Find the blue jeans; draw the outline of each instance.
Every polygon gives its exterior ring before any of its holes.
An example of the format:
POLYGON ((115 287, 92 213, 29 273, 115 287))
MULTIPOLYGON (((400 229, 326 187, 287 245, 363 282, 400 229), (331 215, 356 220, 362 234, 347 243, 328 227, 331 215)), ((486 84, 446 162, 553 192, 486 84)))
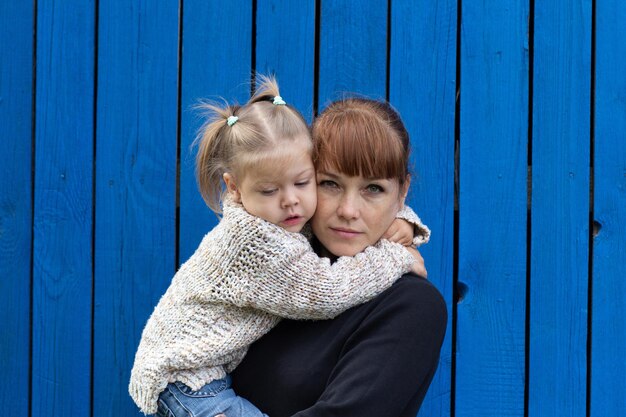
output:
POLYGON ((168 384, 165 390, 159 395, 157 417, 213 417, 221 413, 229 417, 269 417, 260 411, 252 404, 244 398, 237 396, 231 386, 231 378, 229 374, 225 378, 213 381, 195 392, 183 383, 177 382, 168 384))

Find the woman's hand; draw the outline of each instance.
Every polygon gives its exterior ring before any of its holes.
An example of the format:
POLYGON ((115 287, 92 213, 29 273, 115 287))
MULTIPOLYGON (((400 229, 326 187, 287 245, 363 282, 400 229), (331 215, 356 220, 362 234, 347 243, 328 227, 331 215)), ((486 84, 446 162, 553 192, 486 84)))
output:
POLYGON ((412 247, 405 247, 411 254, 415 260, 412 267, 411 271, 420 276, 427 279, 427 269, 426 271, 424 260, 418 250, 412 247))
POLYGON ((405 246, 411 246, 413 242, 414 234, 414 228, 413 224, 403 219, 396 218, 389 227, 383 236, 383 238, 393 242, 401 244, 405 246))

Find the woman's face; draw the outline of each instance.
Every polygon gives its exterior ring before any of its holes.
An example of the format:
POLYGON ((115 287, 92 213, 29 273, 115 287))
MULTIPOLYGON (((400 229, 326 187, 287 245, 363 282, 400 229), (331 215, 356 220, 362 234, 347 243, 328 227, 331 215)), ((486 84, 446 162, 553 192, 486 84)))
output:
POLYGON ((361 176, 348 176, 342 173, 331 170, 325 170, 317 173, 317 191, 318 195, 317 208, 311 222, 313 232, 323 246, 332 254, 336 256, 353 256, 375 243, 381 238, 391 224, 403 204, 409 184, 408 180, 401 186, 398 180, 392 179, 365 178, 361 176))

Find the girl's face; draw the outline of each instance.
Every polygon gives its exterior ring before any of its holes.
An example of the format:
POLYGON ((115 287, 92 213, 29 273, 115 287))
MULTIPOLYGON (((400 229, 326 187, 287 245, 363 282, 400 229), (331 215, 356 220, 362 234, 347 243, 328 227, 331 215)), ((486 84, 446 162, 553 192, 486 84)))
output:
POLYGON ((310 147, 306 141, 298 141, 285 151, 250 168, 241 176, 239 181, 229 173, 224 174, 224 179, 228 191, 236 202, 240 202, 249 213, 281 227, 291 232, 299 232, 315 211, 316 203, 315 172, 310 153, 310 147))
POLYGON ((377 242, 392 223, 403 204, 409 184, 408 178, 402 186, 397 179, 366 178, 361 176, 349 176, 333 170, 325 170, 317 173, 317 208, 311 222, 313 232, 323 246, 332 254, 336 256, 353 256, 377 242))

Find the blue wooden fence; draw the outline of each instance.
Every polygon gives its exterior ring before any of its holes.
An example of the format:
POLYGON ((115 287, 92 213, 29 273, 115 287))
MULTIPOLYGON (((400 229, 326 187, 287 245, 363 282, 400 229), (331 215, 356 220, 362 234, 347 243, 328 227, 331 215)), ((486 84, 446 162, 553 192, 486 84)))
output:
POLYGON ((450 318, 439 369, 419 416, 626 416, 626 100, 626 2, 621 0, 487 1, 246 0, 222 2, 201 0, 121 1, 1 1, 0 5, 0 366, 0 404, 11 416, 139 416, 126 391, 129 373, 142 327, 180 262, 186 259, 215 221, 196 191, 190 145, 200 121, 190 108, 201 98, 247 99, 252 71, 276 73, 286 98, 311 119, 326 103, 348 91, 388 99, 402 114, 412 135, 414 177, 410 201, 433 231, 433 239, 423 250, 430 276, 447 300, 450 318))

